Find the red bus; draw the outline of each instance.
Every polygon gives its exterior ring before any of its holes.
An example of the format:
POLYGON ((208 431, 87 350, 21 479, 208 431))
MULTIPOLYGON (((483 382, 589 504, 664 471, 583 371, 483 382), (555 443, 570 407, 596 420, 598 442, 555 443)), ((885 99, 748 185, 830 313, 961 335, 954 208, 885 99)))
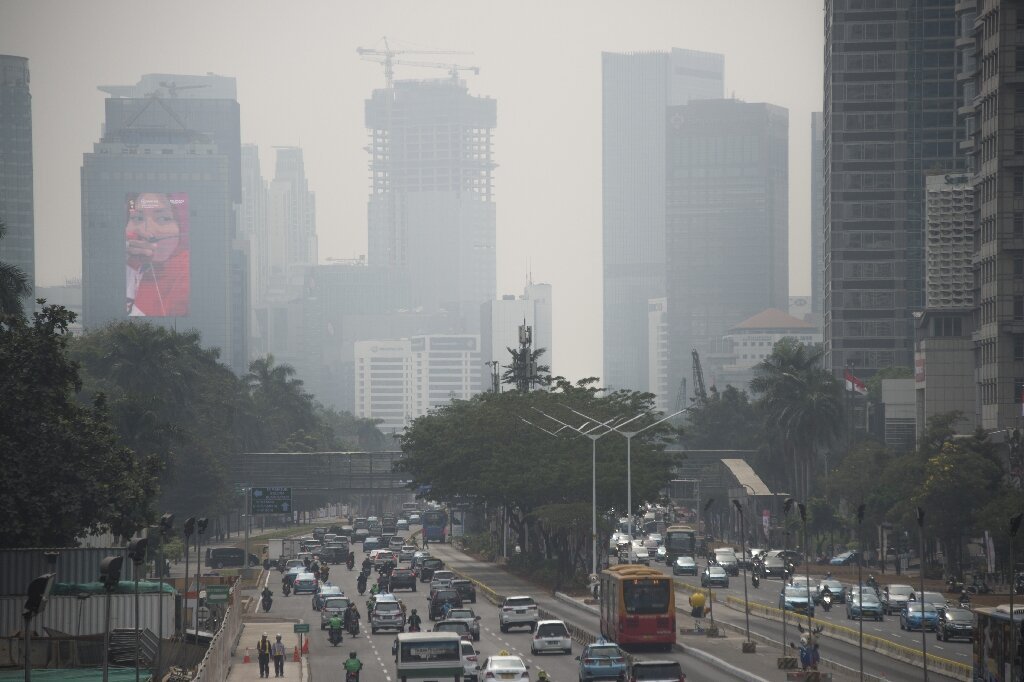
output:
POLYGON ((674 592, 672 578, 653 568, 632 564, 624 564, 611 567, 602 572, 600 583, 600 622, 601 634, 606 638, 624 647, 631 645, 653 645, 669 652, 676 640, 676 616, 674 592))

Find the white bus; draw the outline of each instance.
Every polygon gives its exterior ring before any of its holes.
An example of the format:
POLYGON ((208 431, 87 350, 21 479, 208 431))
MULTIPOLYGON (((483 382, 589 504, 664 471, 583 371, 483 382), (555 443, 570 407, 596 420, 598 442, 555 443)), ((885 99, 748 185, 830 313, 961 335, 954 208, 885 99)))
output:
POLYGON ((422 632, 418 633, 401 633, 397 636, 393 649, 396 665, 396 676, 400 682, 423 679, 436 680, 450 679, 459 682, 464 674, 464 669, 461 657, 461 638, 457 633, 422 632))

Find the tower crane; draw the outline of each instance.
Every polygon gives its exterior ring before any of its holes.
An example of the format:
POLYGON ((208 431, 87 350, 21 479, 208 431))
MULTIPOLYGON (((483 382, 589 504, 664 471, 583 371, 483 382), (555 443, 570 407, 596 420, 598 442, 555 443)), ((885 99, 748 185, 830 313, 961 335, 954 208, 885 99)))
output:
POLYGON ((696 400, 704 403, 707 399, 707 393, 705 385, 699 353, 695 347, 691 352, 692 358, 692 366, 694 386, 695 396, 696 400))
MULTIPOLYGON (((469 52, 443 50, 392 50, 385 35, 383 39, 384 49, 358 47, 356 51, 363 59, 380 63, 384 65, 386 87, 390 89, 393 84, 395 56, 407 54, 473 54, 469 52)), ((446 69, 451 65, 445 65, 446 69)), ((471 67, 459 67, 463 68, 473 68, 471 67)))
POLYGON ((448 70, 450 76, 453 82, 458 80, 459 71, 472 71, 473 75, 479 75, 480 67, 445 63, 402 60, 393 60, 392 63, 397 65, 423 67, 430 68, 439 68, 448 70))

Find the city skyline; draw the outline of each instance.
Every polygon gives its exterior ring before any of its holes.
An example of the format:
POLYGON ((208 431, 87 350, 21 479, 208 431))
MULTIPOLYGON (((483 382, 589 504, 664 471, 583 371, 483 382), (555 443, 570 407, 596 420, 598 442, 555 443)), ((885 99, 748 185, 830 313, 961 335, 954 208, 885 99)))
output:
MULTIPOLYGON (((272 159, 275 144, 303 147, 311 190, 317 192, 320 259, 366 254, 364 98, 384 82, 381 66, 361 63, 354 47, 380 45, 380 35, 395 36, 392 46, 476 51, 450 60, 480 66, 480 76, 465 74, 471 93, 498 99, 500 112, 494 151, 501 164, 495 171, 498 235, 498 291, 519 290, 531 268, 536 279, 552 282, 564 304, 554 324, 559 347, 574 350, 559 367, 568 377, 602 376, 601 285, 600 101, 600 52, 656 51, 676 47, 724 53, 727 65, 724 94, 749 101, 769 101, 791 110, 791 292, 810 292, 810 264, 802 262, 810 247, 808 182, 810 141, 793 129, 820 107, 821 13, 803 2, 774 3, 770 9, 752 1, 714 10, 653 1, 636 13, 609 3, 586 3, 582 16, 592 17, 580 39, 566 46, 562 33, 578 23, 583 2, 542 7, 547 21, 538 25, 528 7, 495 6, 485 13, 469 2, 445 7, 399 3, 389 9, 369 5, 339 23, 339 11, 326 3, 309 6, 301 38, 281 34, 272 14, 229 2, 212 6, 184 3, 172 9, 152 8, 146 12, 169 33, 189 34, 188 51, 141 56, 115 39, 120 27, 107 19, 130 5, 123 2, 101 2, 85 8, 68 5, 62 25, 56 27, 40 3, 6 2, 0 5, 0 38, 8 52, 30 58, 35 113, 37 198, 63 196, 63 201, 36 201, 37 241, 66 246, 36 254, 40 285, 78 276, 78 168, 102 121, 102 83, 135 82, 142 73, 218 73, 238 79, 244 141, 258 142, 262 159, 272 159), (557 46, 557 60, 510 37, 518 32, 539 46, 557 46), (272 38, 285 46, 271 56, 246 49, 272 38), (237 39, 225 38, 221 29, 230 16, 237 39), (207 18, 200 25, 188 20, 192 8, 207 18), (464 22, 445 21, 461 8, 464 22), (69 50, 80 55, 75 61, 62 58, 69 50), (796 37, 778 45, 779 33, 796 37), (773 60, 762 59, 771 47, 773 60)), ((396 72, 396 78, 435 78, 445 73, 410 68, 396 72)))

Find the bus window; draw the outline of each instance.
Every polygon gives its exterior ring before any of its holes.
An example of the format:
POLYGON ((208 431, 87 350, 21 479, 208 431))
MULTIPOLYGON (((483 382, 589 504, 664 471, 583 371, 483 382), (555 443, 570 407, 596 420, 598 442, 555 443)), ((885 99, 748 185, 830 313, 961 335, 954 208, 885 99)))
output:
POLYGON ((623 585, 623 596, 626 613, 637 615, 656 614, 665 614, 669 607, 671 586, 668 580, 626 580, 623 585))

